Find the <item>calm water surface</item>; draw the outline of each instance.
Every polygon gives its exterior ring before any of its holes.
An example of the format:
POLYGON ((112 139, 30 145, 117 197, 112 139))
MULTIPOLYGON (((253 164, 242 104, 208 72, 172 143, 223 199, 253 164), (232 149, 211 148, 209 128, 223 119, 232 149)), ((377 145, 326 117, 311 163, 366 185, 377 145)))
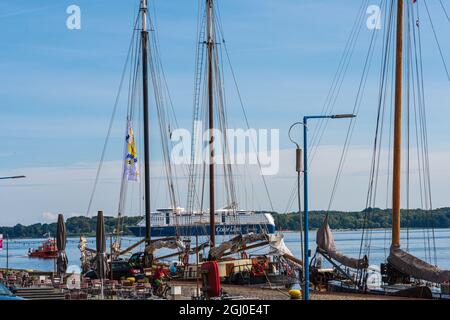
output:
MULTIPOLYGON (((21 239, 19 240, 11 240, 9 246, 9 268, 30 269, 46 271, 54 271, 54 261, 34 258, 28 258, 27 253, 29 248, 35 248, 45 239, 21 239)), ((390 241, 390 230, 379 230, 372 231, 369 261, 373 266, 385 261, 390 241)), ((362 231, 335 231, 334 234, 337 247, 342 252, 353 257, 358 257, 360 249, 362 231)), ((450 229, 439 229, 435 231, 435 240, 437 260, 438 264, 441 268, 450 269, 450 229)), ((409 251, 416 256, 427 261, 429 260, 429 251, 424 249, 428 246, 428 238, 433 246, 433 239, 427 236, 432 231, 422 230, 409 230, 409 251)), ((78 238, 69 238, 67 244, 67 253, 69 260, 69 265, 80 265, 80 254, 78 248, 78 238)), ((288 247, 296 257, 300 257, 300 238, 298 233, 290 232, 284 232, 285 242, 288 247)), ((0 253, 0 267, 6 267, 6 243, 4 243, 4 249, 0 253)), ((139 240, 138 238, 128 237, 123 239, 123 247, 127 246, 139 240)), ((314 253, 316 232, 311 230, 310 235, 310 247, 314 253)), ((407 241, 407 232, 402 230, 402 241, 405 249, 407 241)), ((95 249, 95 238, 88 238, 88 246, 95 249)), ((163 255, 171 252, 164 249, 158 251, 157 255, 163 255)), ((434 251, 431 251, 431 258, 434 259, 434 251)), ((191 261, 195 261, 195 257, 191 256, 191 261)), ((223 240, 223 237, 218 237, 218 241, 223 240)), ((144 249, 142 246, 134 251, 144 249)), ((203 237, 199 242, 206 241, 203 237)), ((193 240, 193 247, 195 243, 195 237, 193 240)), ((260 249, 259 252, 261 252, 266 249, 260 249)))

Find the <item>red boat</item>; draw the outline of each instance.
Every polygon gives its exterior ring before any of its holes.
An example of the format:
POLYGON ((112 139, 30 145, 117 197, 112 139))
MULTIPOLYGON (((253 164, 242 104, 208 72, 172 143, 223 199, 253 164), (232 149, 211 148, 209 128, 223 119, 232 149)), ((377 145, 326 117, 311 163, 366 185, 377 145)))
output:
POLYGON ((57 253, 56 241, 53 239, 49 239, 45 241, 37 248, 39 249, 29 249, 28 255, 29 257, 38 258, 49 259, 58 257, 57 256, 58 251, 57 253))

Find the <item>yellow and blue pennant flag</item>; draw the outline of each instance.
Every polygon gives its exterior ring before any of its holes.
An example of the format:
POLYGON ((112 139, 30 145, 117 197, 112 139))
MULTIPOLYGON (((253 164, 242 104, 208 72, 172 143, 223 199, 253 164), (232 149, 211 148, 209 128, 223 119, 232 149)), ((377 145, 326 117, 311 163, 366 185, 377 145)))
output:
POLYGON ((128 121, 127 130, 126 142, 127 146, 127 151, 125 159, 125 175, 129 181, 139 181, 139 172, 138 165, 137 152, 134 135, 131 122, 130 120, 128 121))

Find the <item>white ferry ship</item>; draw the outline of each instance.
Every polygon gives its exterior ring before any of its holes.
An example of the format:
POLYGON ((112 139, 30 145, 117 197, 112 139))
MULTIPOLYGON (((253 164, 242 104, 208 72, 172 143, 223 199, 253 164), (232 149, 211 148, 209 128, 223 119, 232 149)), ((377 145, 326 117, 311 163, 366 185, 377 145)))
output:
MULTIPOLYGON (((177 235, 181 236, 210 235, 210 224, 209 213, 205 212, 200 212, 188 213, 185 209, 181 208, 173 209, 170 208, 166 209, 159 209, 151 214, 151 237, 168 237, 177 235)), ((264 231, 270 234, 275 232, 275 224, 273 216, 269 213, 258 213, 252 211, 225 209, 216 210, 215 219, 215 235, 231 235, 244 234, 252 232, 257 233, 264 231)), ((144 219, 135 226, 128 229, 136 236, 141 237, 145 236, 145 221, 144 219)))

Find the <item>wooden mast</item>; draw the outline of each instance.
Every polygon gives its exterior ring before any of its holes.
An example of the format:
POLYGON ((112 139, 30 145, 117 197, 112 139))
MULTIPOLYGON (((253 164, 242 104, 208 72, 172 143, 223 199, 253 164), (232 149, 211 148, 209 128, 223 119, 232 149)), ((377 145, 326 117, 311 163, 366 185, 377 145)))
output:
POLYGON ((403 26, 404 4, 404 0, 397 0, 397 25, 396 48, 395 100, 394 141, 393 193, 392 220, 392 248, 400 248, 400 213, 401 205, 400 201, 401 197, 401 152, 402 118, 402 92, 403 60, 403 26))
POLYGON ((149 149, 150 151, 149 142, 149 123, 148 100, 148 42, 147 19, 147 0, 141 0, 142 27, 141 36, 142 58, 143 94, 143 107, 144 129, 144 189, 145 193, 144 197, 145 205, 145 235, 146 245, 150 244, 151 238, 151 232, 150 230, 151 226, 150 217, 151 213, 150 202, 150 160, 149 149))
POLYGON ((207 20, 207 46, 208 52, 207 56, 208 80, 208 106, 209 110, 208 114, 209 118, 209 181, 210 207, 210 246, 215 247, 215 215, 214 172, 214 136, 213 132, 214 128, 213 91, 213 51, 214 47, 213 20, 213 0, 206 0, 207 20))

